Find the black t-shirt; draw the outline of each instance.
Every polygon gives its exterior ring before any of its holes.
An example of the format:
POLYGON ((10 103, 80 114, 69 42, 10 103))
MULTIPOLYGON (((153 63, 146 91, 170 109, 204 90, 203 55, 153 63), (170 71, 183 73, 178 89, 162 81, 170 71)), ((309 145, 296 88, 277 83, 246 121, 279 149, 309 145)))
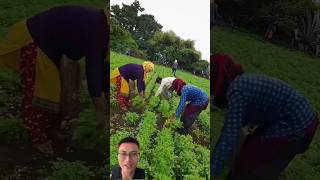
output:
MULTIPOLYGON (((111 179, 113 180, 117 180, 122 178, 121 173, 121 167, 117 166, 119 167, 114 167, 112 170, 112 174, 111 179)), ((136 169, 133 179, 145 179, 145 171, 144 169, 136 168, 136 169)))

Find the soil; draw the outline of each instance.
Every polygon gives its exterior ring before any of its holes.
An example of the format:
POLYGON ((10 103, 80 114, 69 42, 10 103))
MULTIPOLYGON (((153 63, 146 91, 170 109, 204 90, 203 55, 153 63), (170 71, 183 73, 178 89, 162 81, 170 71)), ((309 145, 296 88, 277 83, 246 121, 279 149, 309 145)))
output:
POLYGON ((55 154, 51 155, 46 155, 38 151, 33 147, 31 143, 25 142, 19 143, 0 143, 0 178, 3 178, 7 176, 8 179, 21 179, 25 180, 27 176, 29 179, 36 180, 43 176, 43 171, 47 175, 49 169, 51 165, 50 161, 55 161, 58 157, 69 161, 84 161, 87 166, 103 167, 104 163, 105 155, 100 152, 96 150, 84 150, 71 147, 64 149, 61 147, 57 147, 55 150, 55 154))

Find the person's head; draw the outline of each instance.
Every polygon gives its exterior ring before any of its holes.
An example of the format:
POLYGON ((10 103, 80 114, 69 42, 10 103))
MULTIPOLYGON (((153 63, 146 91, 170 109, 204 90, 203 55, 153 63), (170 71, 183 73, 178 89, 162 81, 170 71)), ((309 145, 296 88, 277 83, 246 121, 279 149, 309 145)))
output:
POLYGON ((162 80, 162 78, 161 77, 157 77, 156 79, 156 83, 161 84, 162 80))
POLYGON ((177 95, 181 96, 179 95, 181 95, 181 91, 184 85, 185 87, 186 83, 182 80, 177 78, 177 79, 174 80, 170 89, 170 90, 178 92, 177 93, 177 95))
POLYGON ((153 71, 154 69, 154 64, 153 63, 149 61, 145 61, 145 63, 144 61, 142 65, 143 67, 144 72, 144 76, 143 80, 146 81, 148 76, 147 74, 153 71))
POLYGON ((213 61, 213 87, 214 101, 213 101, 216 106, 222 108, 226 108, 227 106, 226 92, 231 82, 239 75, 243 73, 243 70, 241 65, 240 64, 236 64, 234 63, 232 58, 228 55, 222 54, 217 54, 210 57, 210 61, 213 61))
POLYGON ((143 68, 145 73, 149 73, 153 71, 154 69, 154 64, 153 63, 149 61, 145 61, 144 63, 143 61, 143 68))
POLYGON ((127 137, 123 139, 118 143, 118 159, 119 165, 121 168, 122 172, 130 173, 135 171, 136 168, 140 157, 139 143, 138 142, 135 138, 129 137, 127 137))
POLYGON ((174 63, 178 63, 177 58, 174 62, 174 63))

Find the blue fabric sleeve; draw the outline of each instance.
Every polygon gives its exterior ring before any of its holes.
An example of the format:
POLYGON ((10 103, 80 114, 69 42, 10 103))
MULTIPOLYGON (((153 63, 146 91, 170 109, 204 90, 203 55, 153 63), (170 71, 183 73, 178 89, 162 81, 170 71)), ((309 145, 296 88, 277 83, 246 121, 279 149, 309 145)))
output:
POLYGON ((176 117, 179 118, 181 116, 182 112, 184 109, 186 103, 187 95, 188 92, 186 88, 184 88, 180 91, 182 91, 181 94, 181 98, 178 106, 176 110, 176 117))
POLYGON ((212 162, 212 171, 214 171, 210 173, 216 176, 220 176, 225 162, 229 158, 230 158, 233 153, 234 149, 238 142, 239 137, 242 124, 244 117, 246 104, 241 97, 241 93, 235 92, 229 98, 229 107, 228 114, 225 121, 222 131, 222 133, 213 151, 212 162))

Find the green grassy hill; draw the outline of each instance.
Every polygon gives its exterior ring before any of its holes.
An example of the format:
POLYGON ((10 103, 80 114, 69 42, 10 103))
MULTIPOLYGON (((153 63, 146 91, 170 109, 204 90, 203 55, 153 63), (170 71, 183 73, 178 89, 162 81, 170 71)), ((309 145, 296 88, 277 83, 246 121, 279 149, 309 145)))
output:
MULTIPOLYGON (((186 81, 191 84, 195 85, 201 88, 207 92, 209 95, 210 87, 210 81, 207 79, 192 75, 191 73, 184 71, 177 70, 177 77, 182 79, 186 81)), ((119 67, 125 64, 132 63, 142 64, 144 60, 139 59, 132 57, 123 55, 113 52, 111 52, 110 59, 110 69, 115 69, 113 68, 119 67)), ((162 77, 166 77, 173 76, 172 72, 171 67, 167 67, 160 65, 155 64, 155 72, 160 72, 162 73, 162 77)))
MULTIPOLYGON (((271 43, 263 41, 261 36, 241 32, 228 28, 216 27, 211 34, 213 45, 212 52, 226 53, 232 56, 236 63, 241 63, 244 67, 245 72, 248 73, 263 74, 275 77, 288 83, 308 97, 315 109, 319 112, 320 110, 320 58, 314 58, 304 53, 296 51, 291 51, 284 47, 280 47, 271 43)), ((305 154, 296 156, 296 157, 286 170, 282 178, 283 179, 296 179, 302 180, 317 179, 320 175, 320 156, 319 152, 320 148, 320 131, 318 130, 311 146, 305 154)), ((215 143, 220 133, 219 133, 222 126, 224 112, 220 110, 215 110, 212 114, 214 120, 213 123, 212 137, 214 142, 215 143)))

